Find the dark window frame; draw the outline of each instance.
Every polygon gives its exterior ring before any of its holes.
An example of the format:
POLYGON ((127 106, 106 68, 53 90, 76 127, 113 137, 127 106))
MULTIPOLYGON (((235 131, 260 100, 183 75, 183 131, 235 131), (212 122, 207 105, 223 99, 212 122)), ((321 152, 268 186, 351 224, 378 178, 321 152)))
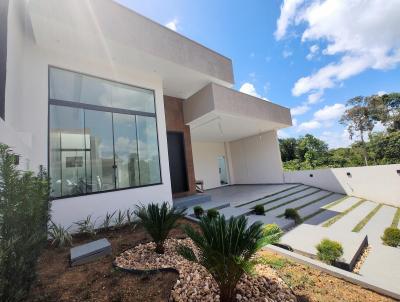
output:
MULTIPOLYGON (((113 115, 113 113, 125 114, 129 115, 138 116, 154 117, 156 126, 156 132, 159 169, 159 176, 160 182, 156 183, 120 188, 116 188, 108 190, 84 193, 85 194, 75 194, 56 197, 50 195, 50 200, 55 201, 61 199, 80 197, 90 195, 108 193, 118 191, 129 190, 153 186, 158 186, 163 184, 162 173, 162 169, 160 156, 159 135, 158 122, 157 118, 156 95, 155 90, 143 87, 137 86, 100 77, 81 72, 50 65, 48 65, 48 127, 47 148, 48 152, 47 160, 47 164, 49 175, 51 170, 50 165, 50 110, 51 106, 58 106, 98 111, 109 112, 113 115), (53 68, 83 75, 120 84, 147 90, 152 91, 153 95, 154 109, 154 113, 118 108, 90 104, 73 101, 58 100, 50 98, 50 69, 53 68)), ((114 166, 115 164, 115 146, 113 142, 113 150, 114 166)), ((114 133, 114 124, 112 124, 112 130, 114 133)), ((140 167, 139 169, 139 178, 140 176, 140 167)), ((114 134, 113 139, 114 141, 114 134)))

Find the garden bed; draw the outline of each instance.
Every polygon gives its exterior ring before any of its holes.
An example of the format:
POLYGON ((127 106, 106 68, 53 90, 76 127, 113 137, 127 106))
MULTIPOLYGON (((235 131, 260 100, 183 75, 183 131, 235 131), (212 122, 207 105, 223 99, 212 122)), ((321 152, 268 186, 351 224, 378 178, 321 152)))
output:
MULTIPOLYGON (((172 290, 171 295, 171 301, 183 302, 184 301, 219 301, 219 294, 217 285, 210 274, 200 265, 189 261, 178 255, 176 250, 179 245, 184 245, 189 247, 196 252, 196 248, 190 239, 168 239, 165 243, 165 253, 161 255, 154 252, 155 247, 154 243, 141 244, 132 249, 126 251, 116 258, 115 263, 117 266, 126 269, 133 269, 136 274, 140 270, 144 273, 149 270, 152 271, 158 269, 175 268, 179 273, 179 277, 172 290)), ((271 302, 278 301, 285 302, 296 301, 296 297, 291 292, 284 282, 267 266, 259 265, 256 268, 256 275, 244 275, 239 282, 237 288, 237 297, 238 301, 271 302)))

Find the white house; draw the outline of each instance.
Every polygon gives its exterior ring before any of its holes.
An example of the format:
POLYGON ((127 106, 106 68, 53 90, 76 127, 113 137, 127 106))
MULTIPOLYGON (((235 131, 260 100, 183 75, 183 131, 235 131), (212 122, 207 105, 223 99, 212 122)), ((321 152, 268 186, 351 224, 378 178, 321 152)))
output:
POLYGON ((39 165, 47 166, 52 182, 52 220, 68 225, 90 214, 97 218, 108 212, 131 207, 135 204, 156 201, 172 201, 173 197, 196 194, 195 181, 203 181, 205 189, 231 184, 283 183, 283 174, 277 138, 277 130, 291 125, 290 111, 286 108, 232 89, 234 82, 231 60, 110 0, 2 0, 0 7, 0 142, 7 144, 21 155, 20 168, 36 170, 39 165))

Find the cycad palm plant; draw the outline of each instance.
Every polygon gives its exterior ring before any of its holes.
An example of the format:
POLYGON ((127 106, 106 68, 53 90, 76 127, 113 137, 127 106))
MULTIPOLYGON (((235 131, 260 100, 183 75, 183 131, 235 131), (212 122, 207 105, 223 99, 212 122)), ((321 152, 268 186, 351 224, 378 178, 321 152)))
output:
POLYGON ((164 242, 167 238, 169 233, 176 225, 177 220, 183 217, 183 213, 185 212, 185 209, 181 209, 171 208, 167 202, 163 202, 161 206, 158 204, 151 203, 146 206, 141 205, 136 207, 135 214, 139 219, 139 223, 143 226, 152 238, 156 245, 155 252, 159 254, 164 254, 164 242))
POLYGON ((235 301, 236 295, 236 285, 244 273, 250 273, 256 262, 253 258, 254 254, 265 245, 272 243, 276 240, 274 236, 266 236, 263 231, 261 223, 257 222, 248 226, 246 217, 235 218, 231 218, 226 222, 224 215, 211 219, 207 217, 202 218, 199 224, 201 232, 196 231, 188 225, 185 228, 186 233, 193 241, 199 250, 197 257, 191 249, 185 246, 180 246, 177 251, 188 260, 196 262, 206 268, 219 286, 221 302, 228 302, 235 301))

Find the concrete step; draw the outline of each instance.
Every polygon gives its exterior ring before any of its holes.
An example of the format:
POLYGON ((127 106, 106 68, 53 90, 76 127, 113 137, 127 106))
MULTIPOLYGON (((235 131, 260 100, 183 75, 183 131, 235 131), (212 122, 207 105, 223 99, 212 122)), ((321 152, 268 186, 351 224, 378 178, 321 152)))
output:
POLYGON ((251 215, 247 216, 248 220, 248 225, 250 225, 254 223, 255 222, 260 222, 264 224, 264 225, 269 224, 277 224, 281 229, 286 230, 294 226, 295 224, 293 220, 288 220, 284 218, 279 218, 274 216, 268 215, 251 215))
POLYGON ((206 194, 194 194, 196 195, 192 195, 173 199, 174 206, 178 208, 187 208, 192 207, 199 204, 211 201, 211 196, 206 194))
MULTIPOLYGON (((205 212, 211 209, 217 209, 217 210, 231 206, 230 205, 228 202, 222 203, 218 201, 210 201, 202 203, 195 205, 197 206, 201 206, 205 212)), ((192 206, 188 208, 187 209, 186 214, 189 215, 193 215, 194 213, 194 207, 196 206, 192 206)))
POLYGON ((220 215, 224 215, 226 219, 229 219, 231 217, 239 217, 250 213, 251 211, 252 213, 252 209, 244 208, 227 207, 220 210, 219 211, 220 215))
POLYGON ((342 198, 343 198, 343 194, 334 194, 324 198, 317 202, 298 210, 298 212, 301 218, 303 218, 314 213, 318 211, 325 206, 342 198))
POLYGON ((340 232, 351 232, 352 229, 371 211, 377 206, 377 203, 370 201, 366 201, 345 215, 329 227, 334 229, 340 232))
POLYGON ((338 204, 330 208, 329 210, 339 213, 341 213, 345 211, 361 200, 361 198, 349 196, 349 197, 344 200, 338 204))

